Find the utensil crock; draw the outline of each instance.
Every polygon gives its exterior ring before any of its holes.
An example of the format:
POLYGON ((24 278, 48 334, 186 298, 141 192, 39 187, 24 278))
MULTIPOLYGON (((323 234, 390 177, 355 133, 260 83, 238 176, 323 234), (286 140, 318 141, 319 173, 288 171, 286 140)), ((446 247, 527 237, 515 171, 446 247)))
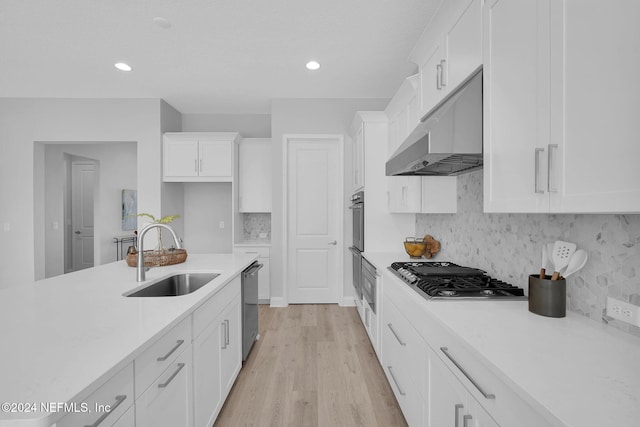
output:
POLYGON ((529 277, 529 288, 528 299, 529 311, 542 316, 560 318, 566 316, 566 279, 556 280, 551 280, 552 276, 546 275, 544 279, 539 278, 539 274, 531 274, 529 277))

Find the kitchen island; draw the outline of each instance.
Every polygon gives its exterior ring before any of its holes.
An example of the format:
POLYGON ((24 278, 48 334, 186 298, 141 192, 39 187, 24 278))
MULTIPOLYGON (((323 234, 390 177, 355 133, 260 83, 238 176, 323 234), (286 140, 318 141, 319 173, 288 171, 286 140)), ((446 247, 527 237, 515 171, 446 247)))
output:
POLYGON ((527 301, 465 300, 427 300, 413 288, 390 272, 387 267, 397 261, 408 261, 406 254, 364 252, 364 257, 377 267, 382 284, 380 299, 382 362, 385 366, 393 362, 391 349, 385 347, 384 333, 391 330, 390 342, 401 338, 404 349, 411 346, 410 336, 415 333, 414 348, 419 355, 414 365, 409 358, 400 360, 411 374, 402 392, 407 395, 411 380, 415 380, 415 388, 424 387, 424 425, 450 425, 440 421, 438 410, 448 404, 440 399, 453 389, 451 407, 446 407, 446 417, 467 413, 484 426, 606 426, 640 426, 640 339, 569 311, 565 318, 548 318, 529 312, 527 301), (402 314, 392 318, 394 307, 402 314), (405 329, 401 330, 400 320, 407 323, 405 329), (445 376, 437 367, 442 366, 445 376), (446 376, 448 380, 436 382, 446 376))
POLYGON ((257 254, 191 254, 185 263, 149 269, 145 283, 136 283, 136 271, 122 261, 35 282, 21 283, 0 292, 0 331, 3 349, 0 366, 0 401, 3 405, 0 415, 0 425, 23 426, 50 426, 72 412, 84 410, 80 408, 65 407, 65 402, 81 402, 101 387, 106 381, 126 368, 160 338, 177 325, 186 323, 191 329, 191 314, 225 288, 227 284, 238 279, 238 274, 255 260, 257 254), (191 294, 173 297, 134 298, 122 295, 168 275, 184 272, 212 272, 220 274, 214 280, 191 294))

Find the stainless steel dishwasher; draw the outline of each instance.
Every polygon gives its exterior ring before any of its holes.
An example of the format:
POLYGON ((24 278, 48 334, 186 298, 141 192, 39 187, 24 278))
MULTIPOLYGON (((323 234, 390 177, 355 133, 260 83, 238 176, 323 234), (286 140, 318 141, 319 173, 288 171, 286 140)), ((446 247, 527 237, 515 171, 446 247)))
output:
POLYGON ((258 286, 259 280, 258 271, 264 266, 256 261, 242 272, 242 298, 243 304, 242 309, 243 321, 242 326, 243 330, 242 335, 242 360, 245 361, 252 347, 258 336, 259 325, 258 310, 258 286))

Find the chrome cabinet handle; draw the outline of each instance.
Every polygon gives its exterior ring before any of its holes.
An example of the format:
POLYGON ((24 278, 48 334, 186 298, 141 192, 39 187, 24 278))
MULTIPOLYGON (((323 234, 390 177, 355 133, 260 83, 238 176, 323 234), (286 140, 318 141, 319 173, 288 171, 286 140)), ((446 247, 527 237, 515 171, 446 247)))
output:
POLYGON ((164 356, 160 357, 157 358, 157 361, 160 362, 167 360, 184 342, 184 340, 178 340, 176 345, 164 356))
POLYGON ((540 163, 540 152, 544 152, 544 148, 536 148, 535 151, 535 163, 534 192, 537 194, 544 194, 544 191, 539 188, 540 163))
POLYGON ((178 368, 164 383, 158 384, 158 388, 166 388, 178 374, 184 367, 186 363, 179 363, 177 364, 178 368))
POLYGON ((405 396, 406 394, 407 393, 403 392, 394 375, 391 366, 387 366, 387 368, 393 381, 395 384, 401 396, 405 396))
POLYGON ((85 425, 84 427, 96 427, 100 425, 122 402, 127 398, 127 395, 117 395, 115 398, 115 402, 111 405, 109 411, 104 413, 102 416, 97 419, 94 423, 89 425, 85 425))
POLYGON ((203 160, 201 159, 199 159, 199 172, 202 172, 202 168, 203 160))
POLYGON ((401 346, 406 346, 406 343, 402 341, 396 332, 393 328, 391 323, 387 323, 388 327, 391 331, 393 335, 394 335, 398 342, 401 346))
POLYGON ((227 347, 227 339, 226 335, 227 335, 226 329, 226 325, 223 321, 221 324, 221 325, 224 331, 225 338, 224 338, 221 349, 226 349, 227 347))
POLYGON ((442 89, 441 80, 440 82, 441 71, 442 67, 441 64, 437 64, 436 67, 436 86, 437 90, 441 90, 442 89))
POLYGON ((495 399, 495 395, 490 393, 486 393, 478 384, 464 369, 452 356, 448 351, 448 347, 440 347, 440 349, 447 357, 463 374, 478 390, 486 399, 495 399))
POLYGON ((225 348, 229 346, 230 340, 230 329, 229 324, 230 324, 228 319, 225 319, 226 329, 225 338, 226 336, 225 347, 225 348))
POLYGON ((468 427, 469 425, 469 421, 472 420, 472 415, 468 415, 468 414, 463 416, 463 427, 468 427))
POLYGON ((459 410, 464 408, 464 405, 462 404, 456 404, 454 408, 455 410, 455 414, 454 423, 455 427, 458 427, 459 423, 459 410))
POLYGON ((447 86, 447 84, 445 80, 445 71, 444 69, 446 65, 446 59, 442 59, 440 62, 440 73, 441 73, 440 77, 440 81, 441 87, 443 87, 447 86))
POLYGON ((558 189, 551 186, 551 182, 552 160, 552 149, 558 149, 558 144, 549 144, 548 147, 548 165, 547 176, 548 174, 547 188, 549 192, 558 192, 558 189))
POLYGON ((195 159, 194 162, 194 170, 197 174, 198 172, 198 159, 195 159))

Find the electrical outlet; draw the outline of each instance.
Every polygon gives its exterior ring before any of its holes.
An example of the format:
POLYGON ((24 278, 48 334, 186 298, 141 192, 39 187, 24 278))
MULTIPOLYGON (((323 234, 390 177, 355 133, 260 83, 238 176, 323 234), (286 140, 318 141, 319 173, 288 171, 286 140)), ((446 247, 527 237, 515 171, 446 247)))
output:
POLYGON ((625 302, 609 297, 607 297, 607 305, 606 310, 608 316, 618 320, 638 326, 640 326, 640 306, 625 302))

